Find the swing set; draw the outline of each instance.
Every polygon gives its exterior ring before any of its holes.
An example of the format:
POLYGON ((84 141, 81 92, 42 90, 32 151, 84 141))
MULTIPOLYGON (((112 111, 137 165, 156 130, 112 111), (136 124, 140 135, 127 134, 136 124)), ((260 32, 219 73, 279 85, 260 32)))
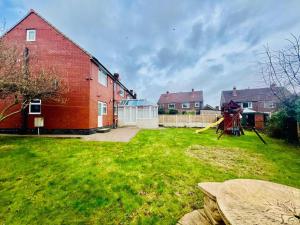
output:
MULTIPOLYGON (((217 125, 217 129, 216 132, 218 135, 218 139, 220 139, 224 134, 237 136, 244 135, 245 135, 244 130, 241 124, 243 109, 241 106, 233 101, 231 101, 227 104, 223 105, 221 109, 223 117, 219 118, 218 118, 217 122, 211 124, 204 128, 197 130, 196 129, 196 133, 200 133, 212 127, 217 125)), ((266 144, 265 140, 262 137, 257 131, 254 126, 250 129, 255 132, 255 133, 264 144, 266 144)))

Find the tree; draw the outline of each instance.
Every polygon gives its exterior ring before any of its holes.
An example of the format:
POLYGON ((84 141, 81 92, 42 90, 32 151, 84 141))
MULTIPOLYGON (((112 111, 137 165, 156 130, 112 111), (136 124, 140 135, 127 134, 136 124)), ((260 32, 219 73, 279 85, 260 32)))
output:
POLYGON ((53 68, 36 68, 37 60, 29 54, 29 49, 25 48, 22 54, 17 47, 6 44, 3 40, 0 39, 0 100, 4 103, 4 107, 0 111, 0 123, 6 119, 21 112, 25 113, 30 102, 34 99, 49 100, 57 102, 62 102, 66 101, 65 94, 67 90, 63 82, 53 68), (31 60, 32 65, 28 64, 31 60))
POLYGON ((287 40, 288 45, 284 48, 280 50, 274 51, 269 48, 269 46, 265 46, 264 50, 264 54, 265 58, 260 62, 261 68, 261 72, 266 83, 270 85, 271 88, 274 93, 279 99, 282 104, 287 104, 289 107, 289 102, 292 96, 295 100, 299 96, 300 86, 300 36, 291 35, 291 38, 287 40), (279 87, 286 87, 284 88, 277 88, 279 87), (285 91, 288 90, 289 92, 285 91))
POLYGON ((290 39, 287 39, 287 46, 280 50, 275 51, 270 49, 268 46, 265 46, 263 55, 266 56, 261 63, 261 72, 265 81, 270 87, 273 93, 280 101, 280 112, 274 115, 269 124, 269 130, 276 136, 279 134, 283 134, 291 142, 298 142, 297 127, 297 120, 299 123, 300 115, 300 95, 299 97, 300 89, 300 36, 296 36, 292 34, 290 39))

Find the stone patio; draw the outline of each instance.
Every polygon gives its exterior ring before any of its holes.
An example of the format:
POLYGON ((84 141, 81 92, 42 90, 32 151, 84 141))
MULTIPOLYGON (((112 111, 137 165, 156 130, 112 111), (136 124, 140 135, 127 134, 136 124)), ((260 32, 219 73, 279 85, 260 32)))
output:
POLYGON ((135 127, 125 127, 121 128, 113 129, 109 132, 105 133, 98 133, 90 135, 85 135, 81 137, 83 140, 90 141, 98 141, 117 142, 128 142, 138 133, 140 129, 135 127))
POLYGON ((123 127, 121 128, 113 129, 112 128, 110 132, 104 133, 97 133, 89 135, 71 135, 73 134, 68 135, 64 134, 60 135, 61 134, 50 135, 52 134, 46 135, 28 135, 8 134, 0 134, 0 136, 8 136, 29 137, 37 137, 41 138, 45 137, 50 138, 70 138, 81 139, 85 141, 91 141, 112 142, 128 142, 138 133, 140 129, 135 127, 123 127))

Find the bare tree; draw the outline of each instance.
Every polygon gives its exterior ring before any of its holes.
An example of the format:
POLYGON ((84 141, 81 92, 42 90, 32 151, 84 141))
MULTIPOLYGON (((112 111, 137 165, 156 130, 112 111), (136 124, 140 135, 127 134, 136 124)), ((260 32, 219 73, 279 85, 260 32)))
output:
POLYGON ((279 130, 287 140, 289 143, 299 143, 297 128, 297 121, 300 122, 300 95, 299 97, 300 89, 300 36, 296 36, 291 33, 291 38, 286 40, 288 44, 283 49, 275 51, 272 50, 266 45, 264 54, 265 58, 261 64, 261 72, 266 83, 270 85, 271 89, 280 101, 280 110, 278 116, 275 115, 273 122, 270 123, 273 130, 279 130))
POLYGON ((53 68, 36 68, 33 61, 33 66, 29 66, 29 51, 26 47, 23 53, 19 51, 17 47, 13 47, 6 44, 0 38, 0 99, 4 106, 0 111, 0 122, 16 114, 20 113, 26 109, 30 102, 34 99, 49 100, 49 101, 62 102, 66 101, 65 94, 67 89, 60 77, 53 68))
POLYGON ((266 83, 269 84, 273 92, 279 99, 282 104, 288 104, 291 98, 295 98, 299 97, 300 85, 300 36, 296 36, 291 33, 291 38, 287 40, 287 46, 280 50, 274 51, 269 48, 269 46, 265 46, 264 55, 265 57, 261 63, 260 61, 261 68, 261 72, 266 83))

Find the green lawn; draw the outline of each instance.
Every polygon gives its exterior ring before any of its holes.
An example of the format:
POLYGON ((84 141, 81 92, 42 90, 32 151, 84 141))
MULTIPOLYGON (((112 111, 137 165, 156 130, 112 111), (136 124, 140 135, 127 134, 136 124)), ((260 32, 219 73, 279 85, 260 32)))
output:
POLYGON ((52 139, 0 137, 0 224, 175 224, 178 219, 186 213, 202 206, 202 194, 196 187, 197 183, 205 181, 222 181, 234 178, 255 178, 268 180, 300 188, 300 149, 285 144, 281 141, 265 138, 269 145, 265 145, 252 133, 248 132, 244 137, 232 137, 226 136, 218 141, 213 130, 200 134, 195 134, 193 129, 162 129, 160 130, 143 130, 129 143, 115 143, 87 142, 75 139, 52 139))

